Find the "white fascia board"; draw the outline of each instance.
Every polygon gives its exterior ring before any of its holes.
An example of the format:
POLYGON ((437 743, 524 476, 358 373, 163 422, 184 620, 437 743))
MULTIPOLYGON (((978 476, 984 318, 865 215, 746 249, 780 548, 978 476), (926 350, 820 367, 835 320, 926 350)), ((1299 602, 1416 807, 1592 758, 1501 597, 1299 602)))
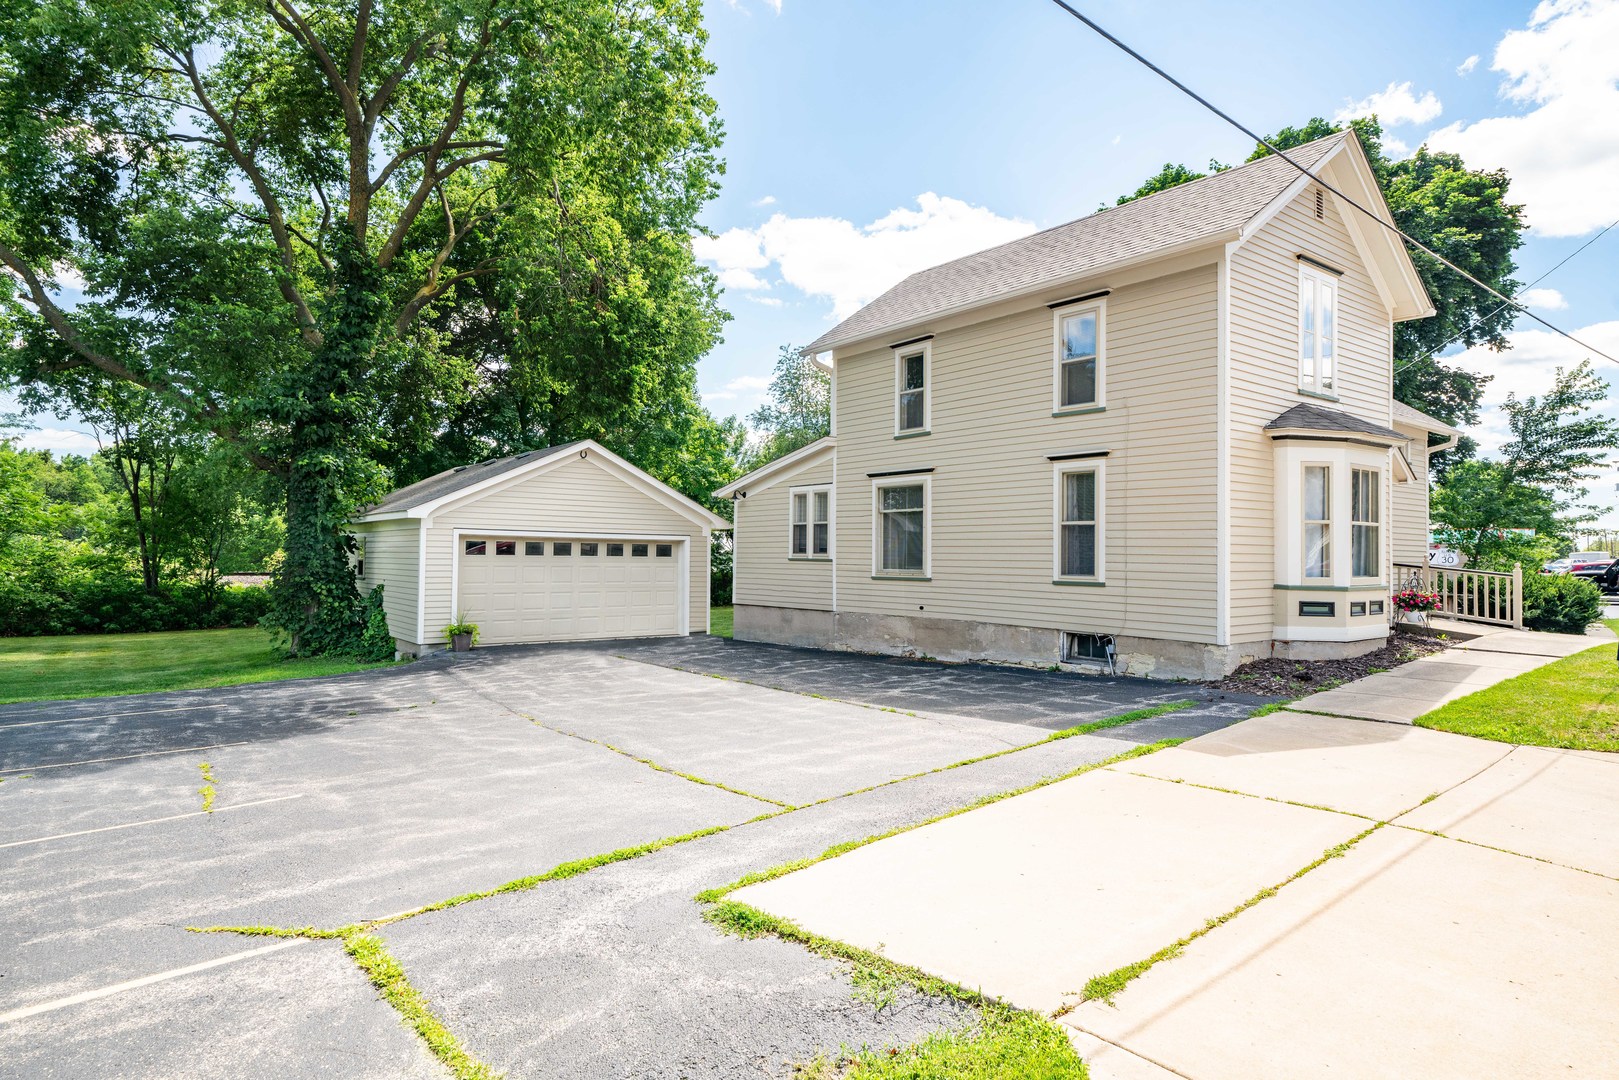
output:
POLYGON ((1372 441, 1392 448, 1410 442, 1410 438, 1405 436, 1391 437, 1368 432, 1304 427, 1292 428, 1267 428, 1264 433, 1273 439, 1291 436, 1297 436, 1338 441, 1372 441))
POLYGON ((904 323, 890 325, 861 333, 858 337, 843 339, 827 338, 818 340, 814 345, 818 352, 835 350, 847 353, 861 351, 868 343, 904 337, 930 325, 984 308, 1016 300, 1048 295, 1056 301, 1077 282, 1090 282, 1107 275, 1183 255, 1206 248, 1216 250, 1241 237, 1241 230, 1234 228, 1212 235, 1167 246, 1133 258, 1103 264, 1086 270, 1081 274, 1056 278, 937 311, 904 323))
POLYGON ((740 491, 765 489, 807 468, 820 463, 823 457, 835 451, 835 437, 827 436, 760 467, 714 492, 715 498, 733 498, 740 491))

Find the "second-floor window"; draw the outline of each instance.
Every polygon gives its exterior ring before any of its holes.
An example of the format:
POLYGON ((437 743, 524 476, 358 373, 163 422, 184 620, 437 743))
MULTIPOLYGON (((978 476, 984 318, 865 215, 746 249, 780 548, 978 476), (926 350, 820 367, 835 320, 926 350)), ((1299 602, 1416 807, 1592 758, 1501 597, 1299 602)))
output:
POLYGON ((830 488, 796 489, 791 492, 790 555, 796 557, 824 558, 830 555, 830 488))
POLYGON ((1328 273, 1300 263, 1299 337, 1299 387, 1304 390, 1330 395, 1335 393, 1336 340, 1338 331, 1336 313, 1337 278, 1328 273))
POLYGON ((897 435, 923 433, 929 430, 930 349, 925 345, 896 349, 896 417, 895 430, 897 435))
POLYGON ((1089 408, 1100 405, 1102 393, 1103 309, 1099 304, 1084 307, 1060 308, 1056 310, 1055 379, 1055 411, 1089 408))

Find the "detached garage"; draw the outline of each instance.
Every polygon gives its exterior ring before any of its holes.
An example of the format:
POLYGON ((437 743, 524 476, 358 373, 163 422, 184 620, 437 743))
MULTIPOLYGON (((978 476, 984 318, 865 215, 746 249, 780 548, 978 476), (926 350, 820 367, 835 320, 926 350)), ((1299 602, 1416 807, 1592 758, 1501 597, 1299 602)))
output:
POLYGON ((480 640, 485 645, 680 635, 707 631, 710 535, 730 523, 593 442, 586 440, 452 469, 396 491, 360 514, 352 526, 359 545, 357 569, 363 591, 384 585, 383 601, 399 651, 417 655, 445 645, 443 628, 461 617, 480 626, 480 640))

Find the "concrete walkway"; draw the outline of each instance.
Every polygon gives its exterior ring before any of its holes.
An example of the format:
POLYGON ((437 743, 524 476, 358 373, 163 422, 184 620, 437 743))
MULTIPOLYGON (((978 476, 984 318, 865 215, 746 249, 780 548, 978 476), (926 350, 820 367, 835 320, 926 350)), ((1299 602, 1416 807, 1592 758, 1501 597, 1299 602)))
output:
POLYGON ((1290 710, 1406 724, 1444 704, 1578 652, 1614 641, 1614 635, 1603 627, 1581 636, 1495 628, 1473 623, 1468 630, 1478 636, 1386 672, 1377 673, 1344 686, 1314 694, 1291 703, 1290 710))
POLYGON ((1410 727, 1279 712, 870 845, 774 881, 737 891, 735 899, 1044 1014, 1059 1011, 1097 1080, 1291 1080, 1306 1076, 1463 1078, 1609 1076, 1619 1051, 1610 1007, 1619 995, 1619 789, 1619 756, 1514 746, 1410 727), (1088 979, 1146 959, 1191 934, 1201 934, 1126 986, 1111 1003, 1080 1000, 1088 979))

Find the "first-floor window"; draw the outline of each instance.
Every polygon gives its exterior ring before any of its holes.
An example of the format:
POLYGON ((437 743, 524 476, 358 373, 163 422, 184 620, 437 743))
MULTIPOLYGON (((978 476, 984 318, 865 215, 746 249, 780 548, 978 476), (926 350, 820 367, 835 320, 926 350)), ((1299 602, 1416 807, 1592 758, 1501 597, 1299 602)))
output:
POLYGON ((1094 468, 1062 472, 1060 476, 1060 501, 1059 572, 1061 577, 1094 578, 1098 576, 1099 546, 1098 473, 1094 468))
POLYGON ((1331 471, 1329 466, 1306 465, 1304 469, 1303 484, 1303 515, 1304 577, 1308 579, 1331 578, 1331 471))
POLYGON ((830 491, 822 490, 794 491, 791 496, 792 515, 790 553, 795 556, 823 557, 829 554, 829 539, 830 491))
POLYGON ((878 491, 880 569, 885 572, 922 573, 925 566, 925 525, 926 501, 925 484, 915 483, 881 487, 878 491))
POLYGON ((1359 578, 1378 578, 1381 572, 1380 541, 1379 472, 1367 469, 1354 469, 1352 473, 1351 502, 1352 515, 1351 556, 1353 576, 1359 578))

